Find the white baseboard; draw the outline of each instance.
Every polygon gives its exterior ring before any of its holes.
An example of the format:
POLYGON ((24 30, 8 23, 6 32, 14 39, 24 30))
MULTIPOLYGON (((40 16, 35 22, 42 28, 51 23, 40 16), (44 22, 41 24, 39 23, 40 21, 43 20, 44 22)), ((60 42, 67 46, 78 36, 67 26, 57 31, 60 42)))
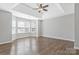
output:
POLYGON ((0 43, 0 44, 4 44, 13 42, 15 40, 11 40, 11 41, 4 42, 0 43))
MULTIPOLYGON (((47 36, 42 35, 44 36, 42 37, 54 38, 63 40, 72 41, 74 42, 75 40, 70 39, 61 37, 51 36, 53 37, 47 36)), ((0 43, 0 44, 4 44, 14 42, 12 41, 17 40, 15 39, 10 41, 0 43)), ((75 49, 79 49, 79 47, 74 47, 75 49)), ((38 35, 37 37, 39 37, 38 35)))
POLYGON ((69 41, 74 41, 72 42, 76 41, 71 39, 60 37, 54 36, 50 37, 52 36, 44 36, 43 34, 44 37, 53 38, 64 40, 69 41))
POLYGON ((74 45, 74 49, 79 49, 79 47, 75 47, 74 45))

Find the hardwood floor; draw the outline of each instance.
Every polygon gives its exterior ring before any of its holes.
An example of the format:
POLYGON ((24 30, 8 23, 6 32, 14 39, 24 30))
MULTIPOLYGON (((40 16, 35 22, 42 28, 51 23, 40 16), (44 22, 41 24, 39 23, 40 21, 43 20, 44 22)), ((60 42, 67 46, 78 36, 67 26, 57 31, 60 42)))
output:
POLYGON ((8 43, 6 44, 1 44, 0 47, 0 55, 5 55, 10 54, 11 48, 12 47, 12 43, 8 43))
POLYGON ((73 50, 74 44, 74 42, 57 39, 53 39, 44 37, 33 38, 35 37, 27 37, 29 38, 18 39, 11 43, 7 43, 7 44, 0 45, 0 55, 75 55, 76 54, 76 50, 74 48, 73 50))

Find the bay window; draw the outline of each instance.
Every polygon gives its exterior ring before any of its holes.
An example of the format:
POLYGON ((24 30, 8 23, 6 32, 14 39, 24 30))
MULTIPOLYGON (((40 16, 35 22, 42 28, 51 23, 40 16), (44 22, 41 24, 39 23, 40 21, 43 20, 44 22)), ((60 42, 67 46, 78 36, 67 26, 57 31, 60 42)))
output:
POLYGON ((27 33, 34 33, 36 30, 36 21, 26 20, 12 20, 12 34, 27 33))

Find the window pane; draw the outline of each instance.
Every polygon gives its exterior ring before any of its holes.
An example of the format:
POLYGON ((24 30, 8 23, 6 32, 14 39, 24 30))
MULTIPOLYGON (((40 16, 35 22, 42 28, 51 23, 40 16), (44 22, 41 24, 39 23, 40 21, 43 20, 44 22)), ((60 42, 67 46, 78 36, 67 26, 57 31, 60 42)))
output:
POLYGON ((36 30, 36 28, 32 28, 32 32, 35 32, 36 30))
POLYGON ((16 34, 16 28, 12 28, 12 34, 16 34))
POLYGON ((26 29, 27 28, 30 28, 30 22, 28 20, 25 24, 26 29))
POLYGON ((19 30, 18 28, 18 33, 25 33, 25 29, 21 28, 19 30))
POLYGON ((35 32, 36 30, 36 23, 35 22, 31 22, 31 32, 35 32))
POLYGON ((18 27, 25 27, 25 22, 21 21, 18 21, 18 27))
POLYGON ((25 24, 25 27, 26 33, 30 32, 30 22, 28 20, 25 24))
POLYGON ((31 25, 32 28, 35 28, 36 26, 35 22, 32 22, 31 25))
POLYGON ((16 20, 13 19, 12 22, 12 34, 16 34, 16 20))
POLYGON ((16 27, 16 20, 12 20, 12 27, 16 27))
POLYGON ((25 28, 26 32, 26 33, 30 32, 30 28, 25 28))

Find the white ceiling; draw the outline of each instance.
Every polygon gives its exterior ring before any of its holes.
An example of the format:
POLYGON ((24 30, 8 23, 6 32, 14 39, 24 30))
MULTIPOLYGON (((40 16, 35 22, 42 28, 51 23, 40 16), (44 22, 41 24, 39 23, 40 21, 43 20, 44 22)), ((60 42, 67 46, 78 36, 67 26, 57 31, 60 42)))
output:
POLYGON ((12 8, 15 4, 18 4, 16 3, 0 3, 0 9, 8 10, 12 8))
POLYGON ((14 9, 13 7, 13 10, 18 11, 22 13, 32 15, 36 17, 41 18, 42 16, 35 10, 34 10, 29 6, 23 3, 18 4, 14 9))
POLYGON ((59 3, 61 4, 57 3, 53 3, 55 4, 49 4, 48 12, 45 12, 43 16, 44 19, 48 18, 52 18, 61 16, 66 15, 73 13, 74 13, 74 4, 70 3, 61 3, 63 4, 59 3))
MULTIPOLYGON (((57 17, 69 14, 74 13, 74 4, 72 3, 44 3, 49 5, 50 6, 46 9, 48 9, 48 11, 43 13, 44 14, 40 14, 36 11, 38 10, 34 10, 31 8, 36 8, 37 6, 37 4, 35 3, 0 3, 0 9, 11 11, 12 11, 12 13, 16 15, 16 11, 17 13, 18 12, 17 16, 18 16, 20 12, 20 14, 28 15, 38 18, 43 18, 44 19, 57 17), (15 12, 13 12, 14 10, 15 12)), ((21 16, 20 15, 20 17, 21 17, 21 16)))

